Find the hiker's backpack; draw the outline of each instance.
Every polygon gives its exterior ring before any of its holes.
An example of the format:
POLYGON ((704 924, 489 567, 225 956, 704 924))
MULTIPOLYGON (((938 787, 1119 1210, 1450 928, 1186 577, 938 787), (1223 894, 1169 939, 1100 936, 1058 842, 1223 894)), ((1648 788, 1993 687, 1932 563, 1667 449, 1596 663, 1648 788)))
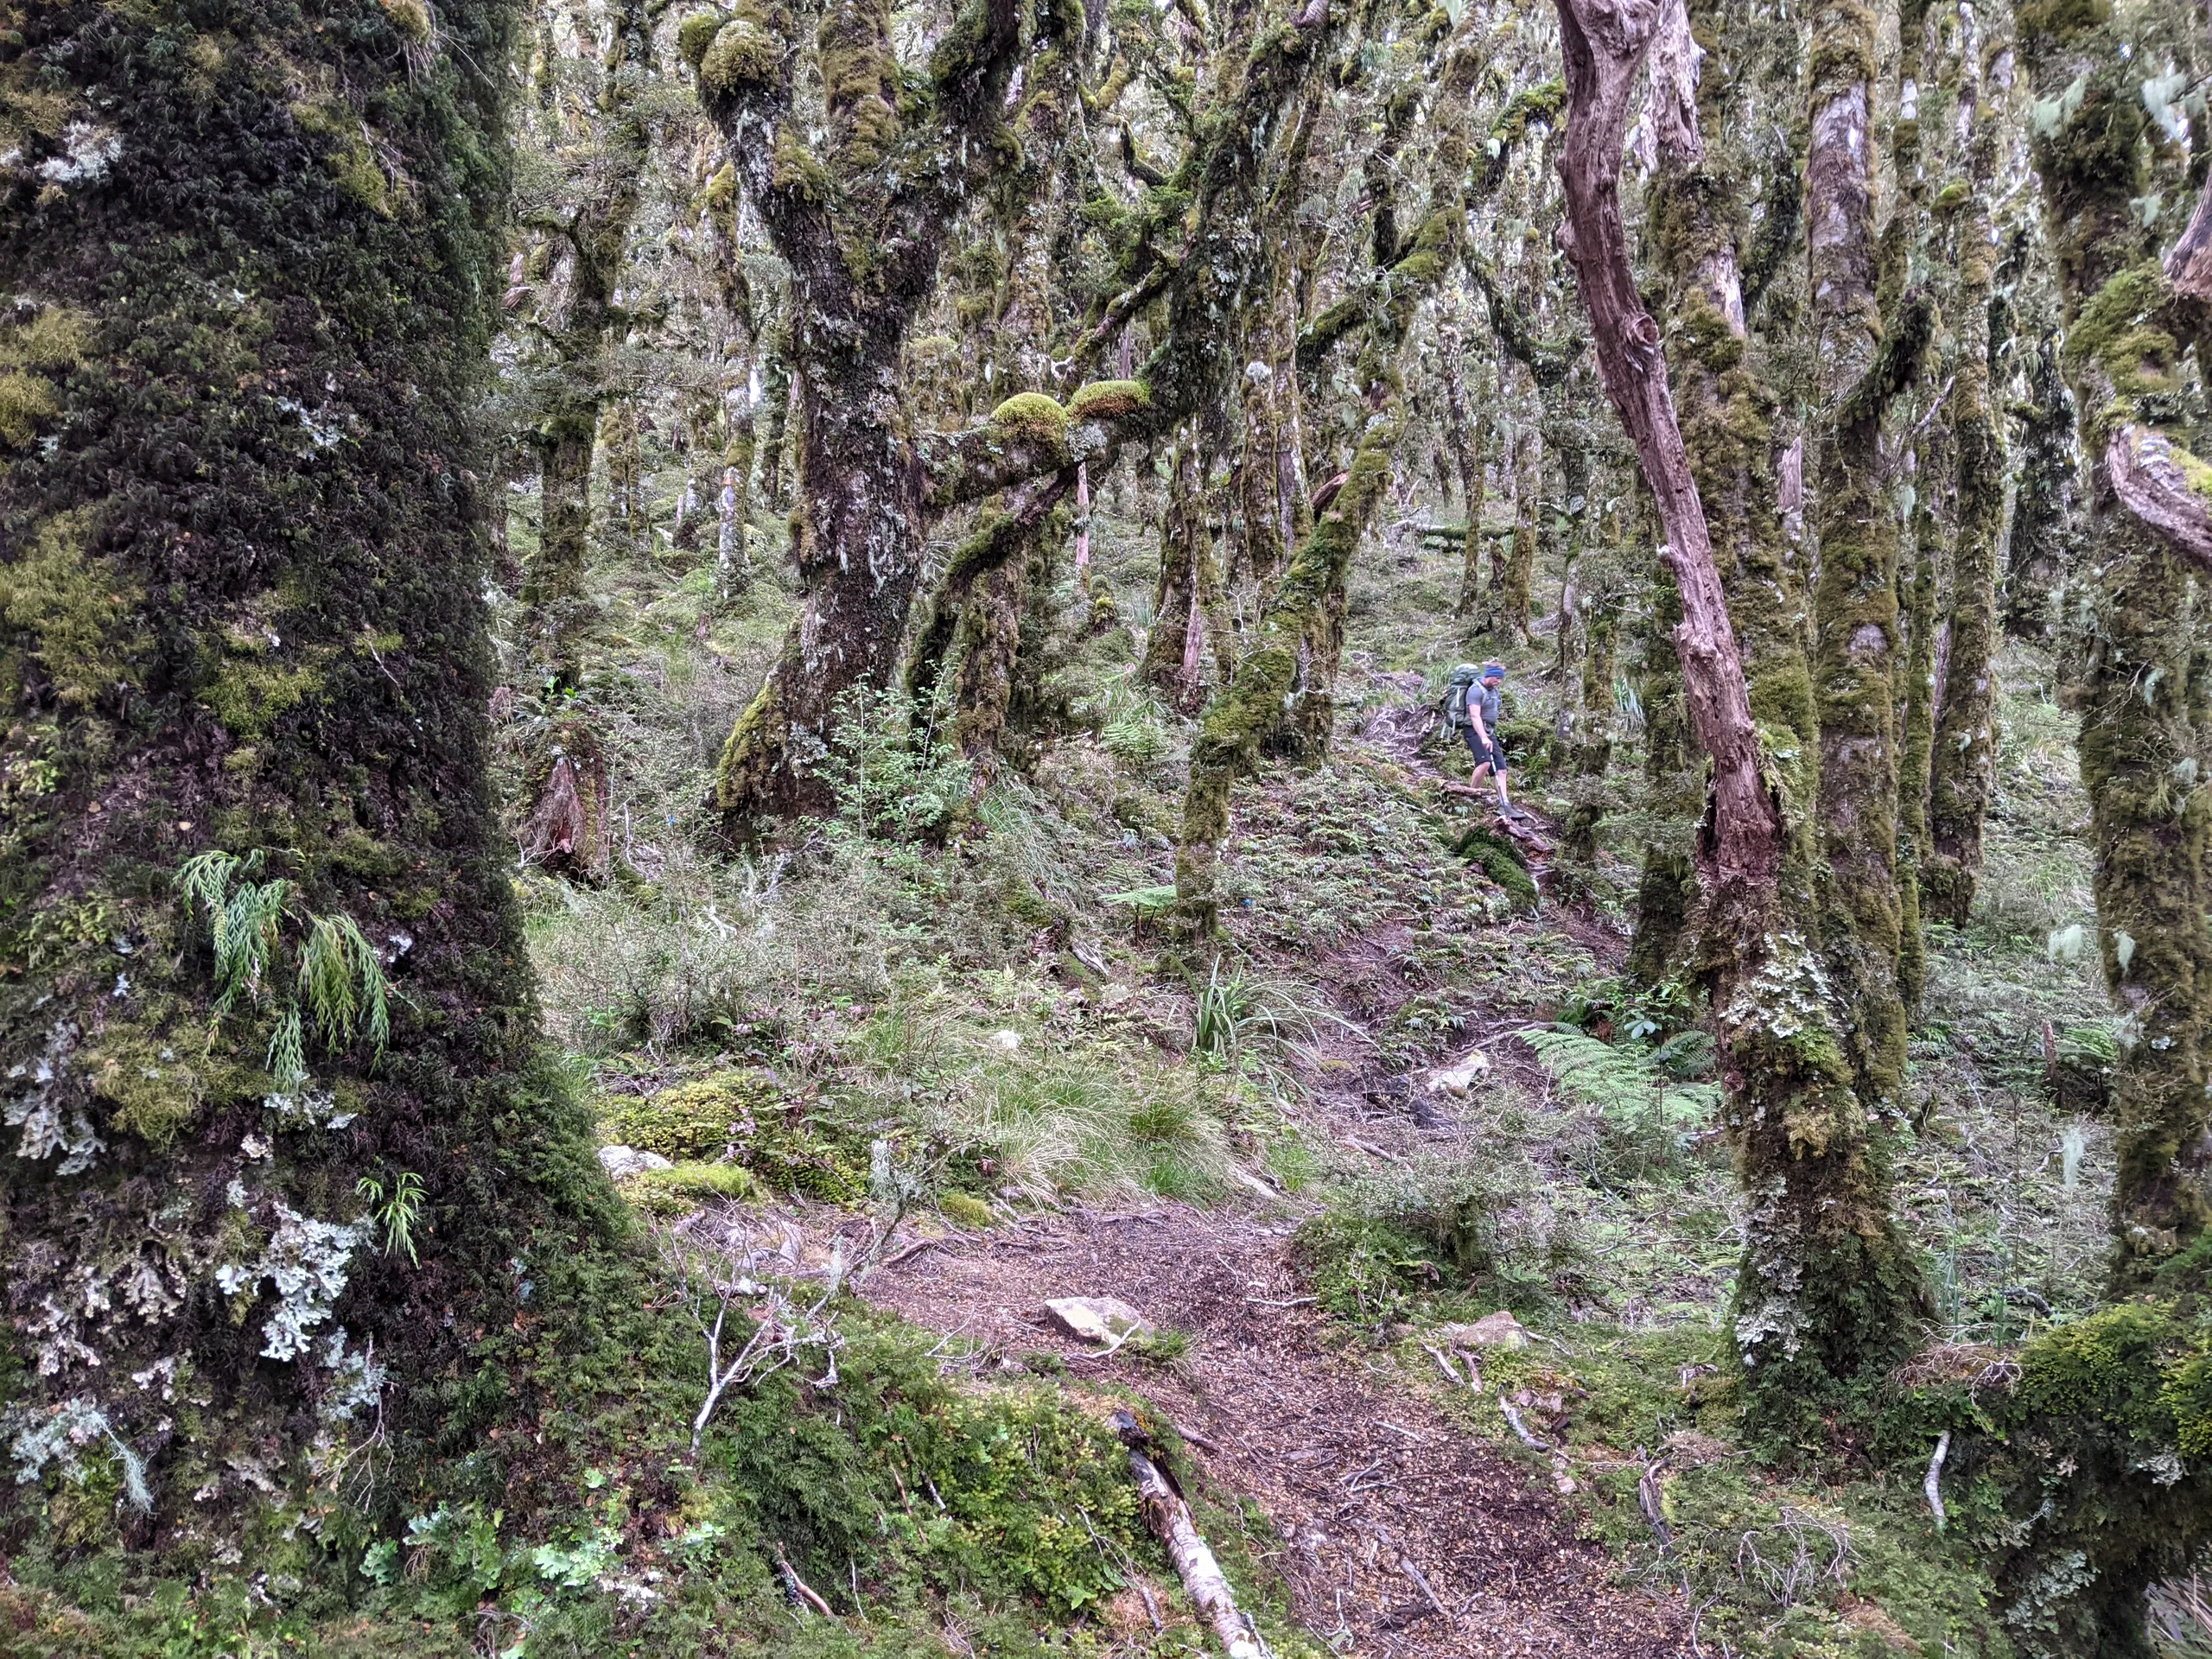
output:
POLYGON ((1469 692, 1480 678, 1480 671, 1473 665, 1463 664, 1453 670, 1448 677, 1440 709, 1446 731, 1456 733, 1471 724, 1468 712, 1469 692))

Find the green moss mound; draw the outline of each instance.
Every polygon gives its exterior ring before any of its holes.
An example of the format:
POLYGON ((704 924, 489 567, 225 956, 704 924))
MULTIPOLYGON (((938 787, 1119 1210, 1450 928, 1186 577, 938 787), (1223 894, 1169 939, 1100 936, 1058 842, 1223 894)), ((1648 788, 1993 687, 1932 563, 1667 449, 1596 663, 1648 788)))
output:
POLYGON ((1085 384, 1074 393, 1067 407, 1068 418, 1072 422, 1117 418, 1149 406, 1151 400, 1148 386, 1136 380, 1113 380, 1085 384))
POLYGON ((1541 893, 1517 844, 1510 837, 1478 824, 1466 829, 1453 843, 1454 852, 1484 871, 1507 895, 1516 911, 1525 913, 1537 909, 1541 893))
MULTIPOLYGON (((785 1098, 775 1078, 765 1072, 734 1071, 671 1087, 647 1099, 620 1102, 602 1115, 602 1131, 611 1140, 694 1166, 728 1157, 721 1167, 742 1170, 772 1190, 834 1203, 854 1203, 868 1192, 868 1151, 864 1140, 785 1098)), ((664 1180, 675 1172, 659 1172, 664 1180)))
POLYGON ((992 425, 1014 436, 1046 444, 1065 443, 1071 413, 1048 395, 1039 392, 1021 392, 1006 399, 993 410, 990 419, 992 425))

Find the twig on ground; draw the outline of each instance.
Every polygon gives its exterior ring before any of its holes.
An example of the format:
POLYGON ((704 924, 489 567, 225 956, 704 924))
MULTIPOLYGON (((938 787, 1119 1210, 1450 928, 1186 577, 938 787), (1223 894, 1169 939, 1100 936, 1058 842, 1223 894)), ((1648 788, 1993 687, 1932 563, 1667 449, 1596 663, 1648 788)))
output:
POLYGON ((1923 1484, 1923 1489, 1939 1533, 1945 1529, 1947 1515, 1941 1492, 1941 1477, 1950 1445, 1951 1433, 1947 1427, 1941 1433, 1929 1464, 1923 1484))
POLYGON ((1526 1427, 1517 1408, 1502 1394, 1498 1397, 1499 1407, 1514 1434, 1523 1444, 1535 1450, 1547 1452, 1550 1450, 1549 1442, 1534 1436, 1526 1427))
POLYGON ((780 1575, 793 1595, 802 1599, 824 1617, 834 1619, 836 1616, 824 1599, 802 1580, 790 1563, 781 1543, 778 1541, 774 1547, 776 1563, 780 1575))
POLYGON ((1434 1359, 1448 1380, 1455 1385, 1461 1385, 1464 1381, 1452 1362, 1439 1349, 1432 1344, 1421 1344, 1422 1350, 1434 1359))
POLYGON ((1448 1628, 1456 1630, 1457 1620, 1443 1605, 1421 1570, 1410 1558, 1402 1556, 1401 1564, 1404 1571, 1418 1587, 1439 1616, 1444 1619, 1448 1628))

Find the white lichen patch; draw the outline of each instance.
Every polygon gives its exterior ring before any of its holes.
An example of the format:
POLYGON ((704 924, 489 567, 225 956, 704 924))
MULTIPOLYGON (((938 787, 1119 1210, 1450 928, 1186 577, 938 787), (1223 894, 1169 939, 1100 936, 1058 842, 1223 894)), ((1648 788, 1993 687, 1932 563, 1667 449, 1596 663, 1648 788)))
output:
POLYGON ((5 1124, 22 1128, 16 1155, 36 1161, 63 1154, 56 1173, 66 1177, 83 1173, 105 1147, 83 1109, 70 1107, 61 1096, 61 1084, 67 1060, 76 1046, 79 1033, 76 1025, 64 1020, 50 1028, 44 1049, 35 1060, 14 1065, 6 1075, 12 1093, 3 1109, 5 1124))
POLYGON ((35 171, 48 185, 63 188, 96 181, 105 176, 122 152, 121 137, 112 129, 98 123, 80 120, 69 123, 61 132, 65 153, 43 161, 35 171))
POLYGON ((264 1326, 262 1357, 289 1361, 308 1351, 311 1332, 329 1319, 334 1303, 345 1288, 350 1255, 368 1233, 365 1219, 343 1224, 302 1217, 278 1198, 273 1202, 277 1224, 258 1260, 251 1263, 226 1263, 216 1269, 217 1284, 227 1296, 253 1295, 266 1283, 274 1287, 279 1303, 264 1326))

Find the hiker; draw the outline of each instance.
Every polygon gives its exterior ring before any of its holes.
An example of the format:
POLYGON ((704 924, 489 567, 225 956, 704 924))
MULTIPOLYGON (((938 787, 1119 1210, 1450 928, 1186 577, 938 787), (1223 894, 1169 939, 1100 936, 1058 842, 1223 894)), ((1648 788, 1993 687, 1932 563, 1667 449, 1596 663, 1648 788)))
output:
POLYGON ((1459 664, 1449 677, 1444 708, 1446 723, 1461 735, 1469 748, 1473 763, 1472 781, 1479 786, 1487 773, 1494 779, 1503 815, 1512 817, 1522 816, 1510 799, 1507 779, 1508 762, 1497 729, 1502 712, 1499 690, 1505 673, 1502 664, 1491 661, 1478 670, 1471 664, 1459 664))

